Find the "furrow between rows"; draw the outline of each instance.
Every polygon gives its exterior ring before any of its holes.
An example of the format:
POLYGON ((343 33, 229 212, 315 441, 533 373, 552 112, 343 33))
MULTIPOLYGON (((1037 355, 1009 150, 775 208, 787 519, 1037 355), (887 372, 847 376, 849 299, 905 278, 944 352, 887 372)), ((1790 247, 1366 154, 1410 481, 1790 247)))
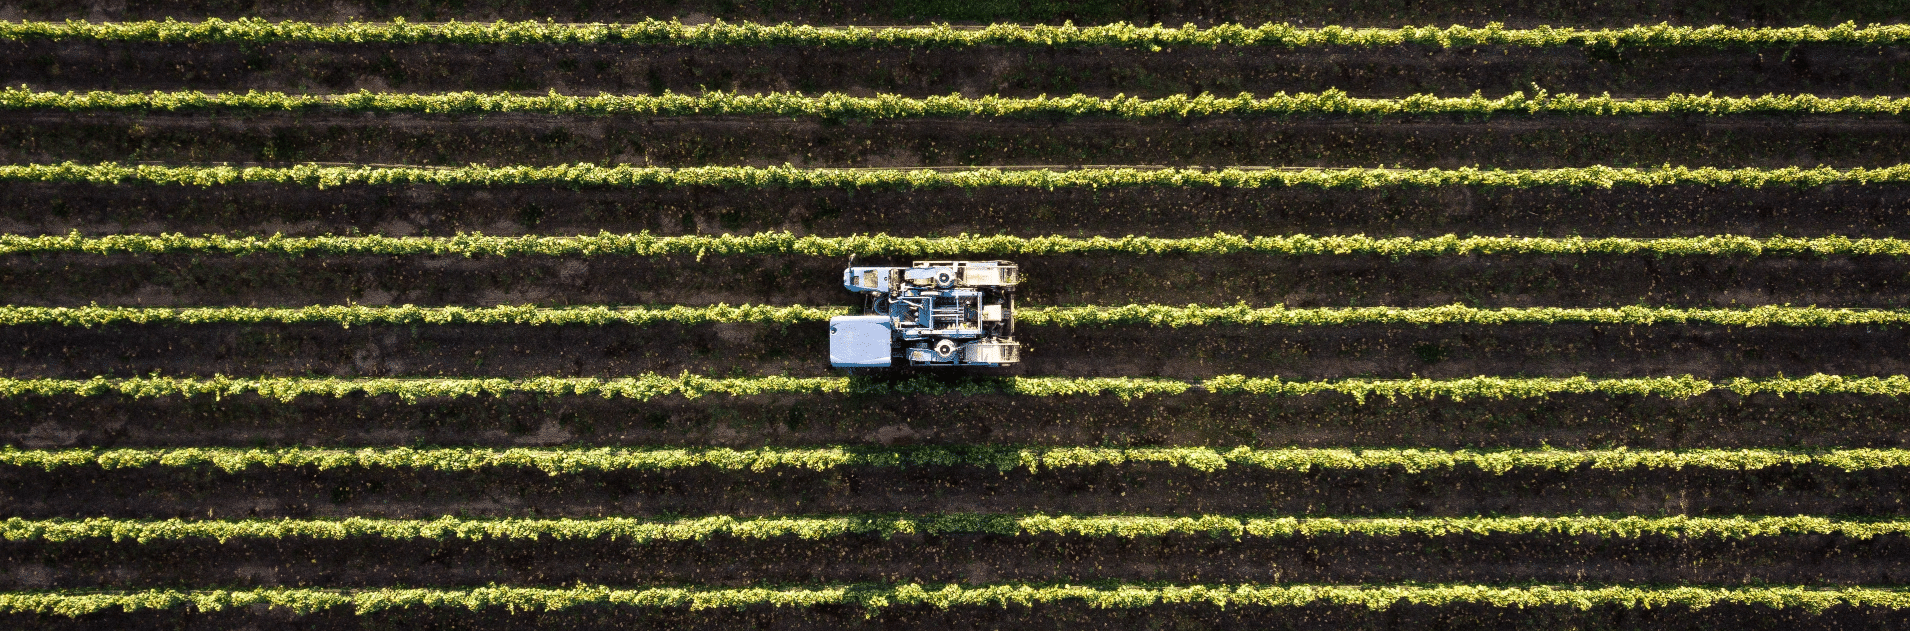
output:
MULTIPOLYGON (((1626 378, 1690 375, 1705 379, 1758 378, 1826 373, 1860 376, 1910 374, 1910 362, 1895 350, 1910 346, 1910 329, 1891 326, 1760 327, 1562 323, 1558 324, 1438 325, 1386 324, 1280 327, 1225 325, 1163 327, 1141 324, 1094 326, 1018 326, 1015 336, 1022 346, 1021 363, 991 373, 1069 377, 1161 377, 1188 381, 1234 374, 1303 380, 1426 377, 1446 380, 1484 375, 1626 378)), ((86 379, 97 375, 268 376, 459 378, 614 377, 652 372, 759 376, 822 377, 839 374, 827 365, 828 323, 811 321, 782 324, 730 323, 629 326, 545 326, 522 324, 336 324, 118 324, 107 326, 20 325, 0 327, 0 377, 86 379)))
POLYGON ((555 85, 568 94, 696 93, 712 90, 752 94, 796 91, 900 94, 920 98, 953 93, 1022 97, 1056 94, 1158 98, 1179 94, 1309 92, 1338 89, 1365 97, 1500 95, 1541 86, 1555 92, 1651 98, 1673 93, 1745 95, 1791 93, 1837 97, 1905 94, 1896 73, 1910 63, 1910 50, 1886 41, 1833 43, 1766 41, 1719 47, 1633 44, 1617 50, 1604 45, 1531 47, 1497 43, 1376 45, 1326 44, 1298 48, 1182 47, 1159 51, 1117 45, 1092 47, 991 45, 952 47, 868 44, 859 46, 567 43, 456 43, 166 42, 63 39, 0 42, 0 84, 50 90, 273 90, 308 93, 350 93, 369 86, 416 92, 472 91, 524 93, 555 85))
MULTIPOLYGON (((1910 306, 1910 259, 1888 256, 1834 256, 1472 255, 1389 258, 1369 255, 1287 256, 1240 254, 1135 256, 1118 254, 1018 255, 1012 257, 1025 281, 1017 289, 1017 302, 1029 305, 1207 304, 1286 305, 1293 308, 1391 306, 1422 309, 1459 304, 1485 309, 1508 307, 1656 305, 1666 308, 1722 309, 1788 305, 1899 309, 1910 306)), ((847 257, 761 254, 628 256, 620 255, 532 256, 385 255, 227 256, 196 253, 95 255, 83 252, 0 256, 0 304, 43 307, 297 307, 326 304, 452 306, 512 304, 565 305, 676 305, 704 307, 720 304, 829 305, 852 299, 839 285, 847 257)), ((906 266, 927 256, 857 256, 857 264, 906 266)))
MULTIPOLYGON (((1573 383, 1540 379, 1318 384, 1284 382, 1268 396, 1207 383, 1207 393, 1165 380, 1030 380, 887 383, 853 379, 838 393, 833 382, 795 381, 796 391, 776 391, 767 380, 708 380, 652 377, 627 383, 562 380, 522 382, 471 380, 184 380, 156 379, 7 382, 0 403, 0 440, 27 448, 140 448, 302 446, 352 448, 400 445, 528 446, 730 448, 935 445, 1051 448, 1077 446, 1295 447, 1414 446, 1428 449, 1519 448, 1601 449, 1617 445, 1643 450, 1784 447, 1805 449, 1894 448, 1910 442, 1910 400, 1888 389, 1746 388, 1747 394, 1666 380, 1573 383)), ((1271 387, 1271 381, 1241 380, 1240 386, 1271 387)))
POLYGON ((1777 533, 1728 538, 1656 533, 1626 536, 1592 533, 1429 533, 1406 531, 1264 537, 1201 533, 1136 535, 935 533, 732 536, 720 533, 697 539, 666 537, 634 540, 582 536, 529 538, 330 536, 239 537, 222 541, 194 536, 114 543, 103 539, 0 541, 0 556, 13 568, 34 568, 0 575, 0 590, 113 588, 117 589, 292 586, 373 587, 612 584, 625 586, 770 584, 899 581, 978 584, 986 581, 1083 582, 1129 581, 1314 583, 1447 582, 1745 586, 1780 584, 1902 586, 1904 537, 1898 533, 1858 538, 1844 533, 1777 533))
POLYGON ((12 163, 127 160, 181 163, 230 162, 296 163, 314 161, 459 166, 473 164, 633 164, 664 167, 785 164, 846 167, 1002 166, 1136 163, 1219 168, 1233 165, 1458 167, 1540 168, 1682 164, 1700 167, 1889 167, 1910 161, 1910 126, 1898 115, 1593 116, 1390 122, 1345 118, 1297 120, 1226 116, 1191 119, 914 118, 859 120, 757 116, 574 117, 519 113, 455 115, 399 113, 370 115, 346 112, 154 113, 10 110, 0 114, 0 161, 12 163))
POLYGON ((1869 467, 1852 470, 1818 464, 1770 464, 1758 468, 1664 467, 1598 468, 1552 461, 1543 466, 1488 470, 1469 465, 1409 471, 1397 465, 1356 468, 1277 468, 1234 466, 1208 471, 1161 462, 1137 462, 1029 470, 988 464, 846 465, 814 469, 794 465, 757 470, 703 466, 651 469, 580 470, 556 475, 525 466, 483 466, 467 470, 401 467, 256 466, 228 473, 211 466, 65 467, 0 467, 0 496, 13 516, 29 519, 67 518, 330 519, 353 517, 404 519, 528 517, 549 518, 728 516, 747 517, 817 514, 961 512, 1188 516, 1231 514, 1355 517, 1510 515, 1809 515, 1878 518, 1905 517, 1906 466, 1869 467))
POLYGON ((975 234, 1187 238, 1225 233, 1439 237, 1451 233, 1530 236, 1592 234, 1601 237, 1685 237, 1719 235, 1896 238, 1910 228, 1910 168, 1852 169, 1581 168, 1542 170, 1279 169, 1231 170, 1105 168, 1005 170, 822 169, 723 167, 673 169, 591 165, 445 168, 349 166, 223 167, 98 164, 0 165, 0 210, 7 232, 43 235, 182 232, 190 233, 443 235, 479 231, 491 234, 596 235, 603 231, 673 235, 796 231, 820 236, 975 234))

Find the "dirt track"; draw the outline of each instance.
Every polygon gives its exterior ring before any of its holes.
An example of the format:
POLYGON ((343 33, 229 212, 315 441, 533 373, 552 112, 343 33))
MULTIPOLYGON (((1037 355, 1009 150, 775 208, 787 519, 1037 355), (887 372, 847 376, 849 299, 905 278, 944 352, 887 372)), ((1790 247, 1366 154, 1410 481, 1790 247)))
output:
POLYGON ((587 607, 561 612, 421 608, 387 611, 369 620, 343 607, 298 617, 279 612, 235 609, 209 613, 179 611, 92 614, 80 619, 45 616, 0 616, 0 623, 32 624, 34 628, 64 631, 167 629, 190 625, 213 628, 293 626, 321 631, 391 628, 443 630, 500 627, 555 630, 652 628, 725 630, 747 628, 787 631, 875 630, 908 627, 974 631, 1026 628, 1058 628, 1115 631, 1170 624, 1183 628, 1223 631, 1263 631, 1270 628, 1329 631, 1394 629, 1427 626, 1487 629, 1569 628, 1653 629, 1658 628, 1794 629, 1888 628, 1898 620, 1890 611, 1836 607, 1820 613, 1796 608, 1773 610, 1765 606, 1718 604, 1700 610, 1678 607, 1644 609, 1549 607, 1506 608, 1487 605, 1457 604, 1439 606, 1399 604, 1378 611, 1359 606, 1310 606, 1271 608, 1235 605, 1222 609, 1206 605, 1163 605, 1130 609, 1100 609, 1072 602, 1035 607, 977 608, 893 607, 872 614, 856 607, 714 609, 695 611, 587 607))

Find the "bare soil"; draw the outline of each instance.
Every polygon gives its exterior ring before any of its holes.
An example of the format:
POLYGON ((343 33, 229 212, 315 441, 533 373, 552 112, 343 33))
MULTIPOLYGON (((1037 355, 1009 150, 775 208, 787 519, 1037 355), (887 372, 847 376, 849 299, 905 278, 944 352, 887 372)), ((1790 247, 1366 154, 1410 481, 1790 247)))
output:
MULTIPOLYGON (((1389 258, 1365 256, 1178 256, 1071 255, 1013 257, 1027 280, 1016 293, 1022 305, 1202 304, 1307 307, 1371 306, 1584 307, 1633 305, 1727 307, 1792 304, 1866 308, 1900 308, 1910 304, 1910 261, 1892 257, 1460 256, 1389 258)), ((848 304, 854 297, 838 287, 844 258, 795 256, 521 257, 407 256, 60 255, 0 257, 0 301, 17 306, 301 306, 318 304, 427 305, 848 304)), ((909 264, 907 257, 862 257, 858 264, 909 264)))
POLYGON ((331 161, 451 166, 590 163, 666 166, 769 165, 868 167, 965 166, 1049 164, 1151 164, 1222 167, 1236 165, 1554 168, 1594 165, 1650 167, 1673 164, 1696 167, 1889 166, 1910 161, 1910 126, 1902 118, 1845 116, 1617 117, 1504 117, 1472 122, 1444 118, 1414 122, 1371 119, 1205 119, 1178 121, 1103 119, 1003 120, 927 119, 847 121, 761 117, 573 117, 538 115, 441 116, 315 112, 290 114, 153 114, 13 112, 0 114, 0 161, 13 162, 157 161, 174 163, 331 161))
MULTIPOLYGON (((1862 376, 1910 373, 1899 350, 1910 346, 1910 330, 1884 328, 1526 325, 1489 327, 1446 325, 1429 327, 1353 326, 1263 327, 1018 327, 1024 362, 1001 372, 1027 375, 1200 378, 1230 373, 1305 379, 1368 377, 1574 376, 1649 377, 1686 374, 1719 379, 1824 373, 1862 376)), ((825 322, 784 325, 745 324, 630 326, 437 325, 427 326, 245 325, 8 326, 0 329, 0 348, 19 349, 0 359, 0 374, 17 378, 89 378, 96 375, 275 375, 518 377, 555 376, 625 376, 642 372, 814 376, 838 374, 827 366, 825 322)))
POLYGON ((766 446, 1069 445, 1347 448, 1360 446, 1444 448, 1679 449, 1692 448, 1894 448, 1910 443, 1910 406, 1889 397, 1834 395, 1795 396, 1715 394, 1692 399, 1566 394, 1542 399, 1357 399, 1342 395, 1275 397, 1192 393, 1124 401, 1112 396, 1017 397, 1007 395, 667 397, 642 402, 594 397, 531 397, 428 399, 403 404, 396 396, 305 397, 286 403, 248 395, 214 398, 19 397, 0 404, 0 441, 25 448, 259 446, 363 447, 397 445, 491 446, 720 446, 744 449, 766 446))
POLYGON ((846 467, 827 470, 724 471, 706 467, 649 472, 624 471, 552 475, 533 469, 497 468, 470 473, 377 469, 254 468, 230 475, 211 468, 59 469, 0 468, 0 495, 13 515, 26 519, 101 517, 205 519, 371 517, 429 519, 444 515, 472 517, 555 517, 725 515, 744 516, 882 512, 947 512, 1158 515, 1253 514, 1324 516, 1428 515, 1433 516, 1615 514, 1652 515, 1826 515, 1902 517, 1910 513, 1903 500, 1910 477, 1899 468, 1850 472, 1828 467, 1774 467, 1750 471, 1686 470, 1515 470, 1499 475, 1468 467, 1411 474, 1392 469, 1295 472, 1236 467, 1213 473, 1162 465, 1132 464, 1029 472, 975 467, 846 467))
POLYGON ((1022 628, 1114 631, 1159 625, 1202 630, 1383 630, 1426 627, 1480 629, 1659 629, 1663 628, 1800 629, 1904 628, 1910 621, 1900 612, 1879 608, 1833 607, 1824 612, 1719 603, 1702 609, 1672 606, 1628 609, 1614 606, 1509 608, 1466 604, 1433 606, 1399 603, 1381 611, 1352 606, 1285 607, 1164 605, 1125 609, 1098 609, 1070 603, 1027 607, 890 607, 874 613, 851 607, 713 609, 701 611, 582 607, 561 612, 468 610, 447 607, 391 610, 361 617, 345 607, 297 617, 281 609, 249 608, 207 613, 184 610, 97 613, 81 618, 15 615, 0 617, 0 622, 26 629, 90 630, 163 629, 290 628, 323 630, 392 629, 444 630, 486 628, 589 630, 654 629, 723 629, 810 630, 924 628, 985 631, 1022 628))
POLYGON ((1910 48, 1815 45, 1756 49, 1561 47, 1262 47, 1189 48, 1168 50, 1027 47, 919 48, 712 47, 528 45, 178 44, 27 41, 0 43, 0 84, 47 90, 167 90, 328 92, 383 91, 428 92, 460 91, 595 94, 734 92, 874 92, 920 96, 949 94, 1019 96, 1080 94, 1161 97, 1175 94, 1309 92, 1339 89, 1361 97, 1534 93, 1534 84, 1552 92, 1654 98, 1671 93, 1737 95, 1804 93, 1826 96, 1901 95, 1910 87, 1910 48))
POLYGON ((1546 583, 1759 585, 1768 583, 1877 586, 1902 584, 1910 573, 1903 536, 1860 540, 1824 535, 1761 537, 1747 539, 1642 537, 1500 536, 1299 537, 1287 539, 1175 536, 1145 538, 969 535, 748 539, 719 536, 703 541, 635 544, 629 541, 396 541, 372 538, 211 541, 0 543, 0 558, 14 571, 0 577, 0 589, 194 589, 207 585, 364 587, 605 584, 609 585, 682 584, 735 587, 759 584, 906 582, 937 583, 1146 581, 1356 584, 1399 581, 1438 583, 1546 583))
POLYGON ((90 19, 95 21, 175 18, 183 20, 212 16, 324 21, 379 20, 401 17, 414 21, 555 20, 561 22, 618 22, 680 18, 692 24, 712 20, 882 25, 943 23, 982 24, 994 22, 1095 24, 1123 21, 1140 24, 1289 23, 1308 25, 1395 27, 1402 25, 1504 22, 1513 27, 1598 25, 1618 27, 1665 22, 1703 26, 1714 24, 1757 26, 1832 25, 1846 21, 1902 23, 1907 8, 1901 1, 1863 2, 1851 0, 1742 0, 1731 3, 1713 0, 1521 0, 1513 2, 1462 1, 1423 3, 1402 0, 1308 1, 1271 4, 1237 0, 1108 0, 1022 2, 925 0, 818 0, 795 3, 750 3, 719 0, 569 0, 529 3, 506 0, 347 0, 329 3, 264 3, 253 0, 140 0, 133 2, 25 0, 9 5, 10 19, 90 19))
POLYGON ((829 236, 876 233, 916 236, 975 234, 1186 237, 1228 233, 1402 236, 1481 235, 1632 237, 1747 235, 1896 237, 1910 232, 1910 186, 1889 184, 1798 187, 1623 186, 1611 188, 1398 187, 1375 189, 1152 187, 1030 189, 1022 187, 905 190, 682 187, 572 188, 560 186, 347 186, 327 188, 250 184, 212 187, 17 183, 0 181, 0 228, 19 234, 205 233, 314 235, 325 234, 447 235, 459 232, 566 235, 650 231, 656 234, 745 234, 774 230, 829 236))

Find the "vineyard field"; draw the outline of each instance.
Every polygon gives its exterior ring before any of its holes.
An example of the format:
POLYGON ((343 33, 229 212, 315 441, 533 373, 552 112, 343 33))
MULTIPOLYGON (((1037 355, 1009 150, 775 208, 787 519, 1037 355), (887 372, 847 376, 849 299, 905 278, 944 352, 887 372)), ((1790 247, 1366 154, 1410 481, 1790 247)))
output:
POLYGON ((297 4, 226 0, 17 1, 0 8, 0 628, 37 630, 728 629, 801 630, 1910 629, 1910 99, 1910 1, 1447 0, 1254 3, 1237 0, 554 0, 353 0, 297 4), (968 276, 976 307, 891 317, 1014 338, 1005 366, 833 368, 843 317, 906 303, 846 270, 920 261, 1012 262, 1013 293, 968 276))

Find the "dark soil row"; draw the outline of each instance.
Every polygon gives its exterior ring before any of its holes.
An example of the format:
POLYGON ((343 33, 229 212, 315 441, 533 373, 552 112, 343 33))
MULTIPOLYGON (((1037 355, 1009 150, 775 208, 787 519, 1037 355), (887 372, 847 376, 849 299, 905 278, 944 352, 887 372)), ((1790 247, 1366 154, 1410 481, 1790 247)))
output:
POLYGON ((706 468, 551 475, 535 469, 500 469, 453 473, 391 469, 252 468, 234 475, 206 469, 0 468, 0 495, 11 515, 29 519, 94 517, 157 518, 387 517, 427 519, 443 516, 590 517, 620 515, 790 515, 872 512, 959 512, 1081 514, 1427 515, 1432 516, 1617 514, 1906 516, 1910 476, 1900 468, 1847 472, 1829 467, 1775 467, 1753 471, 1687 470, 1601 470, 1484 472, 1470 467, 1409 474, 1399 470, 1274 471, 1237 467, 1212 473, 1162 465, 1132 464, 1029 472, 976 467, 847 467, 818 472, 790 468, 757 473, 706 468))
POLYGON ((0 442, 25 448, 101 447, 474 445, 496 447, 573 445, 728 447, 860 445, 1041 445, 1275 447, 1413 446, 1449 449, 1494 447, 1589 449, 1623 446, 1638 449, 1739 448, 1901 448, 1910 443, 1910 404, 1896 398, 1835 395, 1794 396, 1715 394, 1694 399, 1560 394, 1542 399, 1371 399, 1362 403, 1349 396, 1269 397, 1194 393, 1124 401, 1112 396, 1040 397, 1008 396, 850 396, 666 397, 644 402, 594 397, 426 399, 409 405, 394 397, 303 397, 287 403, 250 396, 126 399, 115 396, 13 398, 0 405, 0 442))
MULTIPOLYGON (((1374 326, 1257 327, 1018 327, 1023 363, 1006 370, 1028 375, 1126 377, 1153 376, 1193 379, 1228 373, 1306 379, 1372 376, 1450 378, 1484 375, 1643 377, 1686 374, 1719 379, 1823 373, 1863 376, 1910 373, 1903 350, 1910 346, 1910 329, 1683 326, 1592 326, 1577 325, 1449 326, 1419 328, 1374 326)), ((432 325, 408 326, 265 325, 8 326, 0 329, 0 374, 10 377, 88 378, 97 375, 274 375, 509 377, 562 376, 622 376, 648 372, 722 375, 828 375, 826 322, 788 325, 606 326, 432 325)))
POLYGON ((629 541, 501 541, 349 539, 206 540, 137 542, 0 542, 0 558, 13 572, 0 576, 0 589, 186 589, 219 586, 438 587, 490 585, 655 584, 745 585, 767 583, 886 582, 946 583, 1143 581, 1361 584, 1394 582, 1678 584, 1753 585, 1768 583, 1827 585, 1893 585, 1910 578, 1910 555, 1902 536, 1861 540, 1819 535, 1744 539, 1643 537, 1638 539, 1558 536, 1332 537, 1278 539, 1175 536, 1146 538, 964 535, 750 540, 719 536, 704 541, 634 544, 629 541))
POLYGON ((879 92, 924 96, 960 92, 965 95, 1120 94, 1157 98, 1175 94, 1309 92, 1340 89, 1362 97, 1532 92, 1534 84, 1552 91, 1657 98, 1669 93, 1722 94, 1808 93, 1822 96, 1903 94, 1910 86, 1910 49, 1891 47, 1806 46, 1732 50, 1490 47, 1189 48, 1158 52, 1121 48, 826 49, 809 47, 713 48, 639 46, 240 44, 135 44, 32 41, 0 43, 0 84, 47 90, 166 90, 334 92, 557 91, 568 94, 694 92, 879 92))
POLYGON ((972 234, 1189 237, 1216 233, 1408 236, 1471 235, 1704 236, 1720 234, 1807 236, 1896 237, 1910 232, 1910 186, 1890 185, 1761 188, 1688 186, 1585 188, 1402 187, 1377 189, 1155 187, 1034 189, 1014 186, 975 189, 883 190, 686 187, 629 188, 384 186, 303 187, 260 184, 211 187, 12 183, 0 182, 0 229, 16 234, 205 233, 446 235, 474 231, 490 234, 595 234, 599 231, 712 234, 787 230, 829 236, 876 233, 910 236, 972 234))
MULTIPOLYGON (((1496 256, 1413 257, 1398 261, 1370 256, 1069 256, 1013 256, 1026 280, 1016 292, 1021 305, 1229 304, 1319 306, 1438 306, 1460 303, 1482 307, 1651 305, 1725 307, 1784 304, 1887 308, 1910 305, 1910 262, 1893 257, 1765 258, 1581 256, 1546 257, 1496 256)), ((317 304, 418 305, 851 304, 856 298, 839 287, 845 257, 774 256, 563 257, 234 256, 74 254, 0 257, 0 301, 10 305, 81 306, 91 304, 141 306, 301 306, 317 304)), ((909 257, 862 257, 858 265, 909 265, 909 257)))
POLYGON ((726 629, 809 630, 924 628, 985 631, 1020 628, 1119 630, 1171 625, 1176 629, 1217 630, 1373 630, 1414 628, 1517 629, 1605 629, 1722 628, 1752 630, 1837 629, 1892 629, 1910 626, 1910 614, 1877 608, 1835 607, 1821 613, 1792 608, 1778 610, 1762 606, 1719 604, 1701 609, 1673 606, 1649 608, 1595 607, 1585 610, 1565 606, 1516 608, 1466 604, 1440 606, 1396 604, 1386 610, 1331 606, 1274 608, 1234 605, 1224 608, 1190 605, 1156 606, 1127 609, 1097 609, 1072 603, 1033 607, 973 608, 893 607, 874 613, 851 607, 712 609, 692 612, 686 609, 579 608, 562 612, 485 610, 476 612, 453 607, 397 609, 359 617, 345 607, 297 617, 284 610, 233 609, 210 613, 181 610, 97 613, 78 618, 17 614, 0 617, 0 624, 22 629, 73 630, 288 628, 323 630, 394 629, 442 630, 488 628, 588 630, 643 629, 726 629))
POLYGON ((1833 117, 1505 117, 1481 122, 1344 120, 1205 119, 1189 121, 923 119, 843 122, 763 117, 566 117, 542 115, 448 116, 347 114, 167 115, 33 113, 0 114, 0 162, 64 161, 279 162, 325 161, 456 166, 591 163, 666 166, 767 165, 886 167, 1057 164, 1155 164, 1219 167, 1241 165, 1549 168, 1597 165, 1651 167, 1667 164, 1728 167, 1887 166, 1910 161, 1910 126, 1895 118, 1833 117))
POLYGON ((1628 0, 1597 2, 1590 0, 1521 0, 1513 3, 1472 0, 1426 3, 1405 0, 1309 1, 1271 4, 1239 0, 1108 0, 1013 2, 1002 0, 817 0, 772 3, 717 0, 565 0, 533 3, 514 0, 354 0, 332 3, 271 3, 252 0, 135 0, 131 2, 60 3, 49 0, 25 0, 12 4, 9 19, 64 19, 121 20, 174 18, 189 20, 210 16, 326 21, 375 20, 403 17, 413 21, 553 19, 562 22, 617 22, 680 18, 692 23, 711 19, 828 24, 891 24, 1024 22, 1093 24, 1122 21, 1144 24, 1296 22, 1300 24, 1393 27, 1403 24, 1429 24, 1506 22, 1514 26, 1554 25, 1571 26, 1653 24, 1829 25, 1846 21, 1899 23, 1910 10, 1901 0, 1721 1, 1628 0))

